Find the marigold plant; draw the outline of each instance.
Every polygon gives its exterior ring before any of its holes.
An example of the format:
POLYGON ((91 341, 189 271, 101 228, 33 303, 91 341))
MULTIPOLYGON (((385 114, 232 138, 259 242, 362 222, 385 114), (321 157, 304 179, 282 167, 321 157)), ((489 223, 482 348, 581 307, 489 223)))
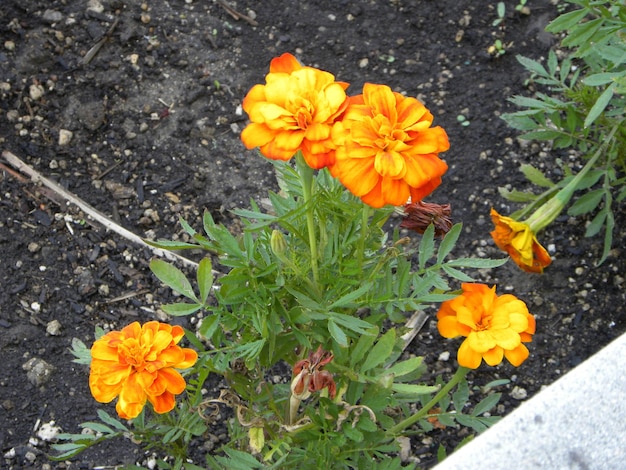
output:
POLYGON ((495 286, 491 288, 484 284, 476 283, 462 283, 463 293, 454 299, 443 302, 437 315, 438 321, 438 329, 441 335, 447 338, 466 337, 458 351, 458 364, 476 370, 483 360, 491 366, 499 365, 505 357, 513 366, 519 366, 528 358, 529 352, 524 343, 530 342, 535 331, 535 320, 524 302, 511 294, 497 296, 495 286))
POLYGON ((262 154, 268 158, 276 160, 289 160, 299 149, 310 168, 319 169, 334 163, 334 143, 331 137, 331 127, 347 105, 345 90, 349 84, 335 81, 333 74, 311 67, 303 67, 292 54, 286 53, 271 61, 265 85, 258 84, 251 89, 243 101, 243 109, 248 113, 251 123, 241 132, 241 139, 248 149, 259 147, 262 154))
POLYGON ((151 402, 156 413, 167 413, 175 407, 175 395, 183 392, 186 385, 185 380, 176 369, 185 369, 193 366, 198 356, 194 350, 176 345, 185 334, 181 326, 173 326, 155 321, 151 321, 142 325, 135 322, 118 331, 111 331, 95 341, 91 349, 92 356, 89 383, 92 394, 97 401, 107 403, 119 396, 115 409, 122 419, 131 419, 137 417, 147 401, 151 402))
POLYGON ((349 104, 344 116, 333 128, 333 138, 337 144, 335 165, 329 169, 353 193, 370 206, 378 208, 387 204, 398 206, 405 204, 408 200, 419 201, 432 192, 441 182, 441 178, 448 168, 446 163, 439 158, 438 154, 449 149, 447 133, 440 127, 431 127, 434 117, 423 104, 417 100, 392 91, 388 86, 366 83, 362 94, 349 99, 349 104))
POLYGON ((511 258, 522 270, 532 273, 542 273, 544 268, 551 264, 552 260, 546 249, 538 242, 535 231, 532 225, 524 222, 520 222, 508 217, 500 215, 493 209, 491 209, 491 215, 495 228, 491 235, 497 246, 502 250, 508 253, 511 258))

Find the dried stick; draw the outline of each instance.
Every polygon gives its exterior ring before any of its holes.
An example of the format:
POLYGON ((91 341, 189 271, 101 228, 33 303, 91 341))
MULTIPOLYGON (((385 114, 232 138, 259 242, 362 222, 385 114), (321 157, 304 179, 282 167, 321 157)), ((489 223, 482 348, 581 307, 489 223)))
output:
POLYGON ((12 167, 24 174, 28 175, 32 181, 40 183, 60 196, 66 201, 75 205, 80 208, 83 212, 106 228, 131 241, 143 247, 147 247, 157 256, 164 257, 171 261, 177 261, 189 267, 197 268, 198 264, 176 253, 171 252, 149 245, 139 236, 112 221, 108 217, 56 183, 48 179, 35 170, 9 151, 4 150, 1 155, 12 167))

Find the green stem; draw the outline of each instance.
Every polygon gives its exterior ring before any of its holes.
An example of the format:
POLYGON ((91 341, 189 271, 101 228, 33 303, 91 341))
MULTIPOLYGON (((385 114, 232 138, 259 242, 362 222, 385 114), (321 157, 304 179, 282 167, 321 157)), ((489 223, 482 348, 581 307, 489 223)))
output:
POLYGON ((365 246, 365 241, 367 237, 369 230, 369 225, 368 225, 370 214, 370 206, 363 204, 361 215, 361 231, 358 246, 358 252, 357 254, 358 264, 362 270, 363 268, 363 262, 365 246))
POLYGON ((620 125, 617 124, 598 148, 594 154, 587 162, 583 168, 554 196, 537 210, 524 222, 529 225, 535 234, 547 226, 559 215, 561 211, 570 200, 576 190, 583 179, 594 166, 601 155, 603 155, 608 145, 612 140, 620 125))
POLYGON ((465 378, 470 369, 460 366, 459 367, 451 379, 431 400, 416 413, 410 416, 391 428, 387 432, 388 435, 396 436, 410 426, 416 423, 425 416, 426 416, 431 409, 459 383, 465 378))
POLYGON ((306 208, 306 213, 308 233, 310 251, 311 255, 311 267, 314 281, 317 285, 319 281, 318 264, 317 240, 315 231, 314 208, 311 202, 313 191, 314 175, 314 171, 305 161, 302 154, 299 150, 295 156, 297 168, 301 179, 304 203, 306 208))

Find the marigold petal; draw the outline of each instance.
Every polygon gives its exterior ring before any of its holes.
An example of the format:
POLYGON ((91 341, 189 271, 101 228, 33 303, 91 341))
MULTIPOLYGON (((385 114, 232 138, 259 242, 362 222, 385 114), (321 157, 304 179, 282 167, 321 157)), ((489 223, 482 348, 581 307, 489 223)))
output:
POLYGON ((353 194, 359 197, 369 193, 379 183, 380 177, 374 168, 373 159, 369 160, 350 159, 345 161, 340 164, 336 162, 340 180, 353 194))
POLYGON ((521 342, 520 335, 512 329, 489 329, 489 336, 494 340, 496 344, 504 349, 509 350, 516 348, 521 342))
POLYGON ((468 346, 475 351, 482 354, 491 349, 495 347, 497 343, 492 331, 488 330, 484 331, 471 331, 467 338, 468 346))
POLYGON ((272 59, 270 63, 270 73, 290 73, 296 70, 303 68, 299 61, 290 53, 284 53, 280 56, 272 59))
POLYGON ((468 339, 464 340, 459 348, 457 355, 457 360, 460 366, 475 369, 479 367, 482 361, 482 355, 471 348, 469 345, 468 339))
POLYGON ((94 342, 91 348, 90 352, 93 359, 108 361, 117 361, 118 357, 117 347, 112 347, 109 342, 107 338, 103 337, 94 342))
POLYGON ((458 323, 455 317, 451 316, 447 316, 439 318, 437 325, 438 330, 441 335, 445 338, 455 338, 461 334, 458 327, 458 323))
POLYGON ((175 406, 175 399, 174 395, 168 392, 165 392, 161 394, 156 396, 148 396, 148 399, 153 406, 155 412, 161 414, 166 413, 172 410, 175 406))
POLYGON ((270 130, 265 124, 257 123, 250 123, 241 131, 240 137, 246 148, 250 149, 263 146, 272 141, 277 131, 270 130))
POLYGON ((183 392, 186 387, 186 383, 183 377, 179 372, 172 368, 167 368, 165 369, 161 369, 158 374, 158 380, 164 382, 166 386, 166 390, 174 394, 179 394, 183 392))
POLYGON ((505 350, 504 354, 507 359, 513 366, 517 367, 521 365, 529 356, 529 351, 524 344, 520 344, 517 348, 510 350, 505 350))
POLYGON ((122 382, 117 383, 110 385, 106 384, 100 380, 98 376, 91 375, 89 379, 89 385, 91 393, 95 400, 101 403, 107 403, 111 402, 114 398, 118 396, 121 390, 122 386, 122 382))
POLYGON ((483 358, 487 364, 491 366, 495 366, 501 363, 506 352, 501 347, 497 346, 492 349, 483 353, 483 358))
POLYGON ((400 180, 389 177, 383 177, 381 183, 381 191, 384 198, 384 203, 396 206, 404 205, 408 200, 410 196, 409 187, 404 180, 400 180))

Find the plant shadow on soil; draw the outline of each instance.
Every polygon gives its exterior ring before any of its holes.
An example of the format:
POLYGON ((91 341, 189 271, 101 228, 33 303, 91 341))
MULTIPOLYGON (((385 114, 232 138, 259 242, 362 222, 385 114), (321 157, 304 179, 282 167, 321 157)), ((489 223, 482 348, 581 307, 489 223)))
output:
MULTIPOLYGON (((315 1, 294 2, 239 0, 231 5, 252 19, 235 19, 217 2, 180 1, 141 3, 116 0, 87 2, 4 0, 0 15, 0 136, 1 146, 136 234, 148 238, 185 238, 177 220, 180 216, 199 229, 203 210, 236 231, 239 226, 229 211, 265 197, 267 189, 277 189, 272 165, 243 147, 237 136, 247 121, 240 102, 252 85, 262 82, 271 58, 292 51, 306 64, 330 71, 340 80, 352 83, 348 93, 358 93, 364 82, 382 83, 423 100, 449 135, 452 149, 443 156, 451 168, 430 201, 452 204, 454 220, 465 225, 454 256, 502 257, 490 239, 489 207, 508 214, 517 208, 499 197, 497 186, 530 189, 519 170, 520 163, 530 163, 558 179, 557 157, 579 170, 580 162, 569 151, 553 151, 548 145, 523 144, 498 116, 514 109, 506 100, 514 94, 531 94, 524 82, 529 78, 514 57, 519 53, 539 61, 559 42, 542 30, 558 12, 555 0, 530 1, 530 15, 520 15, 513 9, 517 2, 507 1, 505 22, 495 27, 496 1, 457 0, 315 1), (497 38, 507 47, 497 59, 486 52, 497 38), (65 130, 73 133, 69 142, 58 142, 65 130)), ((0 444, 5 468, 67 468, 68 464, 48 462, 49 443, 36 437, 38 424, 53 421, 66 432, 80 432, 79 422, 94 420, 99 406, 114 414, 113 405, 99 405, 92 399, 87 384, 88 370, 72 362, 69 350, 73 337, 91 345, 95 327, 117 328, 130 322, 158 318, 159 306, 173 297, 148 271, 151 253, 89 221, 81 212, 13 173, 2 163, 0 206, 0 247, 3 265, 0 298, 0 349, 5 366, 0 379, 0 444), (52 365, 51 373, 40 381, 22 367, 33 357, 52 365)), ((619 240, 624 240, 624 210, 616 212, 615 247, 606 262, 597 269, 603 240, 583 238, 585 221, 560 217, 541 237, 555 259, 542 277, 525 274, 510 263, 499 269, 469 273, 479 281, 498 285, 499 293, 512 292, 528 303, 538 322, 529 360, 518 369, 505 365, 494 368, 482 367, 468 376, 472 387, 500 378, 508 378, 497 413, 504 415, 626 330, 624 291, 625 262, 619 240)), ((432 374, 453 372, 457 342, 444 340, 437 334, 433 306, 429 320, 406 353, 425 356, 432 374)), ((72 461, 71 469, 144 462, 145 454, 126 439, 88 451, 72 461)), ((440 440, 450 452, 468 431, 450 428, 433 432, 412 443, 412 454, 422 468, 434 466, 440 440)), ((227 432, 223 424, 191 447, 198 465, 227 432)), ((193 327, 189 319, 177 318, 172 321, 193 327)))

